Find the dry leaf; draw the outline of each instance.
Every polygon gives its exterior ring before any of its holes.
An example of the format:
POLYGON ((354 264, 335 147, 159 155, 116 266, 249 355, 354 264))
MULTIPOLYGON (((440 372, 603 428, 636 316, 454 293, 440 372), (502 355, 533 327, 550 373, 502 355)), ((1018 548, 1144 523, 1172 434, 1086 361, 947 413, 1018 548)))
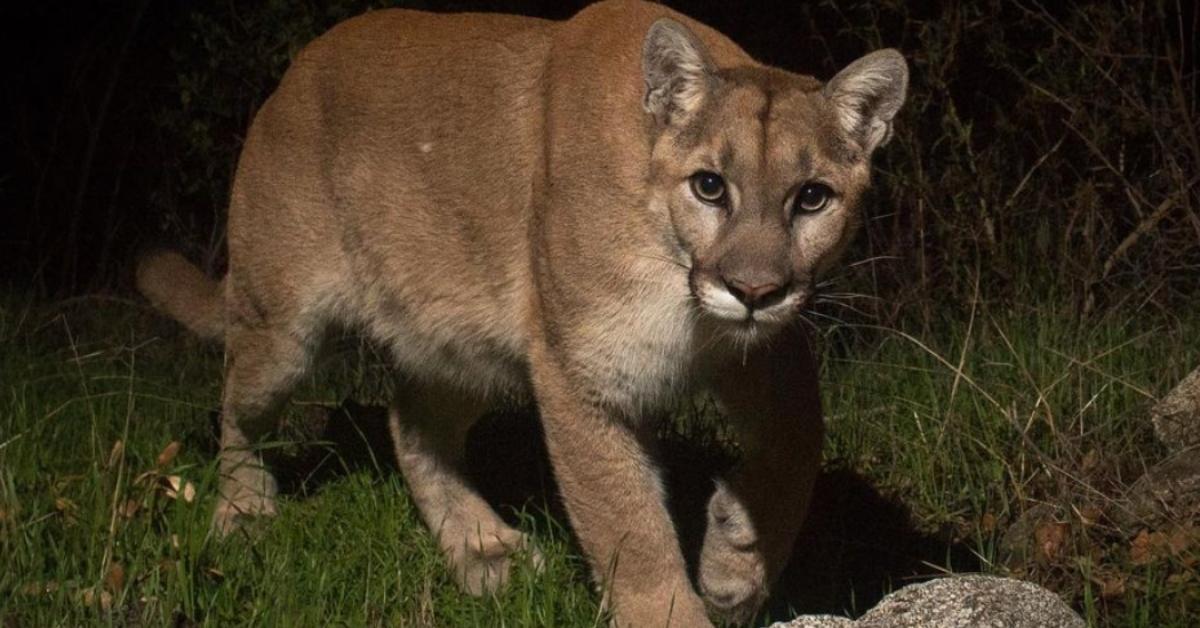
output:
POLYGON ((166 467, 168 465, 172 462, 180 450, 182 445, 180 441, 170 441, 156 458, 156 466, 160 468, 166 467))
POLYGON ((1099 454, 1097 450, 1091 448, 1084 456, 1081 462, 1081 470, 1086 473, 1096 468, 1099 462, 1099 454))
POLYGON ((111 608, 113 599, 111 594, 107 591, 102 590, 98 591, 95 587, 89 587, 81 592, 80 598, 83 604, 87 606, 93 606, 98 603, 101 610, 108 610, 111 608))
POLYGON ((1063 546, 1069 531, 1069 524, 1050 521, 1038 525, 1034 532, 1039 558, 1049 561, 1058 558, 1063 550, 1063 546))
POLYGON ((1150 548, 1149 533, 1145 530, 1141 530, 1130 543, 1130 561, 1136 565, 1142 565, 1150 562, 1150 548))
POLYGON ((114 561, 110 565, 104 580, 104 585, 106 590, 113 593, 117 593, 123 589, 125 581, 125 570, 121 563, 114 561))
POLYGON ((187 503, 194 502, 196 491, 192 483, 185 480, 180 476, 172 475, 164 478, 165 482, 164 491, 167 496, 173 499, 182 499, 187 503))
POLYGON ((1194 527, 1189 525, 1177 527, 1170 535, 1167 540, 1167 546, 1172 556, 1178 556, 1188 549, 1197 539, 1199 531, 1194 527))
POLYGON ((124 518, 131 519, 137 514, 141 507, 141 505, 139 501, 132 499, 127 499, 122 505, 119 511, 124 518))
POLYGON ((55 499, 55 508, 61 513, 67 514, 76 509, 76 505, 69 499, 64 497, 59 497, 55 499))
POLYGON ((1168 543, 1167 536, 1161 532, 1150 532, 1143 529, 1132 541, 1130 547, 1130 561, 1136 565, 1144 565, 1152 562, 1168 543))
POLYGON ((55 592, 59 589, 59 585, 57 581, 47 581, 45 582, 31 582, 21 586, 17 592, 23 595, 36 595, 51 594, 55 592))
POLYGON ((1111 599, 1123 596, 1126 590, 1127 575, 1118 573, 1098 573, 1092 576, 1091 580, 1099 586, 1101 599, 1111 599))
POLYGON ((1174 585, 1177 585, 1186 583, 1193 578, 1193 571, 1183 571, 1171 575, 1167 577, 1167 582, 1174 585))
POLYGON ((117 466, 123 457, 124 453, 124 444, 122 440, 118 439, 114 443, 110 451, 107 466, 109 469, 117 466))
POLYGON ((1100 522, 1103 516, 1103 512, 1099 507, 1088 505, 1077 511, 1082 524, 1086 527, 1093 526, 1100 522))

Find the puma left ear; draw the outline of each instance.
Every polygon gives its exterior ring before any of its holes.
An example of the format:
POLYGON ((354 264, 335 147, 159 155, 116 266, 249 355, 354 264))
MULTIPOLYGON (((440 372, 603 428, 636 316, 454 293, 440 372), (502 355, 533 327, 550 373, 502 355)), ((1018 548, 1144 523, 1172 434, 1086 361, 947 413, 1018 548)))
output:
POLYGON ((883 49, 868 54, 855 61, 841 71, 823 87, 823 93, 832 103, 842 127, 846 133, 856 140, 868 155, 876 148, 885 144, 892 137, 892 121, 905 99, 908 77, 908 66, 901 54, 893 49, 883 49))
POLYGON ((646 89, 643 105, 646 111, 654 115, 660 122, 671 123, 686 117, 698 109, 711 90, 716 80, 714 67, 704 46, 694 34, 683 25, 669 18, 660 18, 650 27, 643 44, 642 66, 646 89))

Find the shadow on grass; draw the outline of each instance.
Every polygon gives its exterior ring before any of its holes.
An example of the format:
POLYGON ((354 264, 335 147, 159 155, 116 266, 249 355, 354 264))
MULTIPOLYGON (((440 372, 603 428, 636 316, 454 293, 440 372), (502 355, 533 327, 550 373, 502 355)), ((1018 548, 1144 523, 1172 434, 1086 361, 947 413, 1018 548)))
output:
MULTIPOLYGON (((808 522, 764 612, 769 618, 789 618, 799 613, 827 613, 856 616, 866 611, 892 590, 946 571, 978 571, 981 564, 965 546, 953 542, 947 536, 921 532, 914 527, 907 507, 880 492, 855 471, 828 464, 817 480, 808 522)), ((349 472, 366 471, 381 477, 397 473, 384 408, 347 402, 338 407, 310 406, 292 414, 282 427, 283 440, 302 443, 268 450, 267 460, 279 479, 282 492, 301 498, 349 472)), ((488 416, 471 430, 467 453, 469 473, 483 495, 514 525, 520 512, 532 517, 539 528, 548 516, 564 527, 569 527, 563 506, 556 492, 539 424, 531 413, 508 413, 488 416)), ((694 565, 704 533, 705 505, 713 489, 712 479, 733 462, 728 452, 705 440, 669 434, 662 438, 660 454, 667 468, 666 482, 685 555, 694 565)))

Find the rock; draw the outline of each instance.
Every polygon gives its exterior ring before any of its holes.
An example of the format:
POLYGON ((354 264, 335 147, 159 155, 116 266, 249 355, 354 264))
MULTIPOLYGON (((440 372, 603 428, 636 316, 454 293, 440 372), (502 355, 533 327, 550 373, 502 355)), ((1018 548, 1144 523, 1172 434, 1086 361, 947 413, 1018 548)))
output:
POLYGON ((847 618, 830 615, 811 615, 807 616, 801 616, 794 619, 787 623, 778 623, 774 624, 769 628, 854 628, 857 624, 852 620, 847 618))
POLYGON ((974 575, 946 578, 908 586, 889 595, 857 621, 827 616, 801 616, 788 623, 776 623, 770 628, 965 628, 969 627, 998 628, 1084 628, 1085 622, 1054 593, 1035 584, 1008 578, 974 575))
POLYGON ((985 576, 967 576, 941 579, 906 587, 888 596, 856 623, 860 628, 943 627, 976 627, 1019 628, 1085 626, 1083 620, 1055 594, 1035 584, 1013 579, 985 576))
POLYGON ((1178 385, 1152 408, 1150 413, 1156 436, 1171 452, 1175 453, 1191 448, 1200 447, 1200 367, 1185 377, 1178 385))

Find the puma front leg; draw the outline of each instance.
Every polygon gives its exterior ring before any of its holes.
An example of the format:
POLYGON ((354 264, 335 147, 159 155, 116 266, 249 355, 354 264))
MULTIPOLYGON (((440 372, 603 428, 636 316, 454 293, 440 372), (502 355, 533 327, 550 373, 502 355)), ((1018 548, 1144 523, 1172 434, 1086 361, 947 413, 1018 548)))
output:
POLYGON ((514 559, 524 550, 535 568, 540 568, 542 556, 524 534, 505 523, 466 478, 465 445, 469 428, 486 410, 487 404, 464 390, 428 382, 409 382, 396 396, 389 415, 389 428, 394 444, 397 460, 419 512, 438 542, 461 588, 473 595, 484 595, 498 590, 508 582, 514 559))
POLYGON ((728 478, 719 481, 707 509, 707 524, 699 564, 699 584, 705 600, 716 613, 737 624, 751 620, 768 596, 769 589, 791 555, 796 536, 804 520, 813 483, 820 466, 820 452, 824 431, 817 385, 817 373, 807 339, 798 330, 775 342, 744 364, 729 367, 713 387, 715 395, 734 426, 745 457, 728 478))
POLYGON ((545 347, 535 347, 532 371, 534 386, 550 458, 572 527, 604 591, 605 601, 612 610, 614 626, 643 628, 711 626, 703 604, 690 583, 675 529, 667 510, 658 471, 639 438, 632 420, 588 401, 584 386, 565 375, 562 361, 545 347))

